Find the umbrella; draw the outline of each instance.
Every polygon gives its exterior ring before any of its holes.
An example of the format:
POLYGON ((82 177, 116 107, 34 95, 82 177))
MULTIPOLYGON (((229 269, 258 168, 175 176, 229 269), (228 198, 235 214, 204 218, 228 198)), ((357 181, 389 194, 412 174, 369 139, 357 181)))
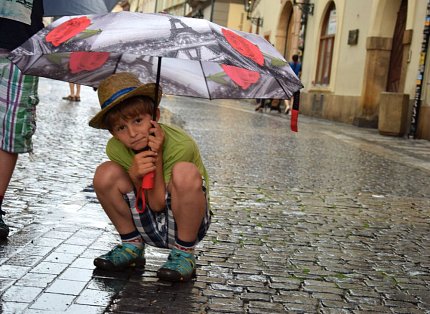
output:
POLYGON ((79 15, 88 14, 101 14, 111 12, 114 7, 118 2, 120 0, 43 0, 44 10, 44 16, 52 17, 65 16, 79 15))
POLYGON ((155 82, 158 74, 163 93, 168 94, 212 99, 219 98, 266 98, 281 99, 290 98, 302 85, 283 57, 269 42, 257 35, 231 30, 205 20, 161 14, 150 14, 126 12, 74 17, 63 17, 44 28, 11 53, 10 59, 26 74, 41 76, 89 86, 97 87, 100 81, 116 72, 134 72, 143 83, 155 82), (158 70, 162 58, 162 67, 158 70))

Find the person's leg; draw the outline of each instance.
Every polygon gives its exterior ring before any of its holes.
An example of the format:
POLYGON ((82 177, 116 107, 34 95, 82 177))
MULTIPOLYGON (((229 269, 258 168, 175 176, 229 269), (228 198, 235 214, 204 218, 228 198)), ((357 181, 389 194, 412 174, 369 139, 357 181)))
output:
POLYGON ((285 99, 285 114, 287 114, 288 115, 291 109, 293 98, 290 99, 292 100, 285 99))
POLYGON ((131 233, 135 228, 129 208, 123 197, 123 196, 134 189, 128 175, 123 168, 114 162, 109 161, 100 165, 96 170, 93 181, 95 191, 99 202, 116 229, 121 234, 131 233))
POLYGON ((174 166, 172 173, 172 178, 168 188, 171 195, 171 207, 177 228, 176 241, 175 245, 170 254, 167 262, 158 270, 157 275, 160 279, 171 281, 188 281, 195 273, 195 262, 194 249, 196 242, 198 233, 207 209, 207 203, 206 196, 202 188, 202 178, 196 166, 191 163, 181 162, 174 166))
POLYGON ((76 92, 75 95, 74 100, 79 102, 80 100, 80 95, 81 85, 77 84, 75 84, 76 88, 76 92))
POLYGON ((257 107, 256 105, 255 111, 259 111, 262 107, 263 101, 263 99, 258 98, 257 100, 256 98, 257 107))
POLYGON ((206 211, 206 198, 204 193, 202 190, 202 178, 197 168, 193 163, 182 162, 175 165, 172 171, 172 178, 170 184, 169 184, 171 196, 172 209, 177 227, 177 238, 183 241, 191 242, 196 240, 199 228, 206 211))
POLYGON ((7 151, 0 150, 0 207, 0 239, 6 239, 9 233, 9 227, 5 223, 2 218, 4 213, 1 208, 4 196, 9 185, 10 180, 14 171, 18 156, 18 154, 11 153, 5 152, 7 151))
POLYGON ((38 77, 23 75, 18 68, 7 59, 7 55, 0 53, 0 238, 6 238, 9 233, 9 229, 3 220, 4 213, 1 206, 13 174, 19 153, 32 152, 32 137, 36 128, 36 107, 39 101, 37 92, 38 88, 38 77))
POLYGON ((73 83, 69 83, 69 95, 62 98, 62 99, 71 101, 72 100, 74 99, 74 85, 73 83))
POLYGON ((0 149, 0 174, 1 172, 0 181, 0 196, 4 196, 5 193, 9 184, 11 178, 18 158, 18 154, 6 152, 6 151, 0 149))
POLYGON ((108 270, 121 270, 127 267, 137 264, 144 265, 145 261, 144 256, 144 246, 141 237, 134 224, 129 206, 123 196, 133 190, 133 185, 126 171, 120 166, 112 161, 108 161, 99 166, 95 173, 93 182, 95 191, 100 204, 120 235, 122 243, 109 252, 95 259, 94 263, 98 268, 108 270))

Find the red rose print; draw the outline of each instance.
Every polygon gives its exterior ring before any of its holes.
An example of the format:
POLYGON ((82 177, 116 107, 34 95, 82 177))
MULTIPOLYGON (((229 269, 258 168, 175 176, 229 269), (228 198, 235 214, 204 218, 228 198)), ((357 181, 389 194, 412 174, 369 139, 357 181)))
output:
POLYGON ((49 32, 46 37, 46 41, 52 43, 56 47, 78 34, 87 28, 91 24, 91 20, 85 16, 74 18, 61 24, 49 32))
POLYGON ((107 52, 71 52, 69 60, 69 64, 70 72, 74 74, 84 71, 90 71, 95 70, 101 67, 108 59, 110 54, 107 52))
POLYGON ((260 79, 260 74, 257 72, 233 66, 225 65, 223 64, 221 65, 224 71, 233 81, 243 89, 246 90, 250 86, 255 83, 260 79))
POLYGON ((252 43, 248 40, 227 29, 222 29, 222 33, 230 45, 237 51, 244 56, 254 61, 261 66, 264 64, 264 57, 258 46, 252 43))

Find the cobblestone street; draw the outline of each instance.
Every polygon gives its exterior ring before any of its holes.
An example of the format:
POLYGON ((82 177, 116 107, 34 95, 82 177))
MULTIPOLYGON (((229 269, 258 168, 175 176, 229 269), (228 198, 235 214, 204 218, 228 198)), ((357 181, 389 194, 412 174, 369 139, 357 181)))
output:
POLYGON ((156 273, 169 251, 146 247, 147 265, 145 269, 116 273, 98 272, 93 265, 93 259, 119 242, 119 238, 99 204, 91 187, 94 170, 106 158, 104 148, 109 132, 90 128, 87 121, 99 110, 96 93, 84 86, 79 104, 60 100, 68 91, 68 83, 41 79, 39 88, 41 101, 38 107, 38 127, 34 140, 34 155, 21 155, 4 202, 5 220, 11 227, 9 239, 0 243, 0 313, 269 313, 430 313, 430 141, 380 136, 377 131, 299 115, 299 133, 289 131, 289 116, 276 112, 256 112, 251 101, 220 100, 214 101, 166 96, 161 102, 162 122, 178 124, 193 136, 198 144, 211 179, 211 204, 214 214, 209 234, 197 247, 198 265, 196 280, 183 284, 173 284, 157 281, 156 273))

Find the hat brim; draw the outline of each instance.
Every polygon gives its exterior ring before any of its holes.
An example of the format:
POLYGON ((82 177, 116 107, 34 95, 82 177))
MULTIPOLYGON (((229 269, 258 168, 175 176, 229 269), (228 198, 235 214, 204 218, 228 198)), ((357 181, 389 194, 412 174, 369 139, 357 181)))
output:
MULTIPOLYGON (((137 96, 146 96, 150 98, 155 102, 155 97, 156 83, 150 83, 148 84, 144 84, 135 88, 135 89, 127 93, 122 95, 117 98, 111 103, 96 114, 89 122, 89 126, 100 129, 107 129, 107 127, 104 123, 104 118, 107 112, 120 103, 125 100, 132 97, 137 96)), ((161 100, 162 94, 161 88, 159 88, 158 93, 158 97, 157 108, 161 100)))

